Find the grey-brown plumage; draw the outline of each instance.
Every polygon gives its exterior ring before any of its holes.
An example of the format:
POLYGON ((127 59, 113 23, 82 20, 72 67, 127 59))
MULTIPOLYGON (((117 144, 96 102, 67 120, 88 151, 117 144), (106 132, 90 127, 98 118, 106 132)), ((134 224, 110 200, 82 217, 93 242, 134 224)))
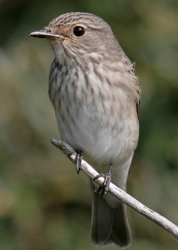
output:
MULTIPOLYGON (((113 162, 112 175, 112 182, 124 190, 126 190, 126 183, 134 151, 137 145, 139 133, 139 124, 138 119, 139 115, 140 93, 137 78, 134 72, 134 67, 121 48, 114 36, 109 25, 100 18, 92 14, 86 13, 75 12, 62 15, 53 20, 49 25, 42 30, 31 33, 31 36, 49 39, 55 54, 55 58, 51 66, 49 80, 49 95, 55 111, 59 130, 61 138, 77 150, 82 150, 87 161, 101 173, 106 173, 110 163, 113 162)), ((125 206, 107 192, 103 197, 92 191, 96 188, 95 183, 91 182, 92 196, 93 203, 92 208, 92 241, 97 245, 103 245, 113 242, 118 246, 126 248, 131 244, 131 234, 126 214, 126 210, 125 206)))

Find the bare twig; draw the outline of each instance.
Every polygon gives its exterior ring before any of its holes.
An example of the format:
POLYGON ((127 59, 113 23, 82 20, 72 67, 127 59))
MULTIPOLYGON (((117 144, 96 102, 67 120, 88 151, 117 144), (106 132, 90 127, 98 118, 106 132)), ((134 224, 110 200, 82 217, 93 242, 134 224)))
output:
MULTIPOLYGON (((143 215, 163 228, 171 234, 176 238, 178 239, 178 227, 167 219, 154 211, 147 207, 131 196, 113 184, 111 182, 109 188, 109 193, 110 193, 121 201, 126 204, 132 208, 136 211, 143 215)), ((66 143, 62 141, 55 139, 51 139, 51 143, 56 147, 60 149, 74 164, 75 162, 76 156, 76 152, 66 143)), ((82 160, 81 163, 80 169, 88 176, 92 179, 94 179, 98 174, 98 172, 93 169, 86 161, 82 160)), ((101 186, 105 178, 101 177, 94 181, 101 186)))

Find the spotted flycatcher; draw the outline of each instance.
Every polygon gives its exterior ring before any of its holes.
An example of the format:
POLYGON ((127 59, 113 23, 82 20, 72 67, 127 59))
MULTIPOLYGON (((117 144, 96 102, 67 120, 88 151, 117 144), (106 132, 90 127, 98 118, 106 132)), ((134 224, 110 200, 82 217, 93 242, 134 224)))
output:
MULTIPOLYGON (((51 66, 49 78, 49 96, 55 111, 59 132, 62 139, 79 152, 83 152, 88 162, 97 169, 101 173, 107 173, 109 165, 109 172, 105 177, 104 189, 107 189, 108 180, 112 177, 112 182, 123 190, 126 190, 126 183, 133 155, 137 145, 139 134, 139 119, 140 91, 137 78, 134 72, 134 66, 125 54, 115 38, 109 25, 99 17, 88 13, 73 12, 61 15, 50 22, 48 26, 41 30, 33 32, 29 36, 49 39, 55 55, 55 58, 51 66)), ((92 241, 97 245, 104 245, 112 242, 121 247, 128 247, 131 243, 131 234, 127 218, 125 205, 101 188, 100 188, 102 195, 96 190, 95 184, 91 180, 92 194, 92 241)))

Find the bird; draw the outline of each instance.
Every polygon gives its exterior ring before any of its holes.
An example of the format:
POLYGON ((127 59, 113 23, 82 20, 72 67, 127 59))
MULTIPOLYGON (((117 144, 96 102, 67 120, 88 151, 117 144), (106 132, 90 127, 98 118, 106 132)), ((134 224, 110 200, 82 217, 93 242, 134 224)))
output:
POLYGON ((59 16, 51 21, 49 25, 40 30, 30 33, 30 37, 45 38, 49 41, 54 52, 55 57, 51 65, 49 76, 49 96, 55 112, 59 132, 62 139, 64 141, 74 148, 79 155, 83 154, 86 160, 100 172, 99 176, 105 176, 105 181, 102 187, 98 187, 91 179, 92 207, 91 238, 93 243, 98 246, 113 243, 122 248, 127 248, 131 245, 132 237, 130 228, 127 217, 125 205, 117 199, 107 192, 110 181, 126 192, 126 184, 133 156, 138 143, 139 135, 140 91, 138 78, 135 74, 135 66, 126 55, 115 37, 111 28, 103 19, 91 13, 79 12, 70 12, 59 16))

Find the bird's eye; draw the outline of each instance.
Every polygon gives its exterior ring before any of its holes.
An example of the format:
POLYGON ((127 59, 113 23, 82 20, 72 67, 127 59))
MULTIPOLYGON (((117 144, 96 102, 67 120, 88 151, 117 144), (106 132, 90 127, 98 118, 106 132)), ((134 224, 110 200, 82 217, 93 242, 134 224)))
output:
POLYGON ((80 26, 77 26, 75 27, 73 33, 74 31, 75 36, 80 36, 84 35, 85 31, 85 29, 84 28, 80 26))

